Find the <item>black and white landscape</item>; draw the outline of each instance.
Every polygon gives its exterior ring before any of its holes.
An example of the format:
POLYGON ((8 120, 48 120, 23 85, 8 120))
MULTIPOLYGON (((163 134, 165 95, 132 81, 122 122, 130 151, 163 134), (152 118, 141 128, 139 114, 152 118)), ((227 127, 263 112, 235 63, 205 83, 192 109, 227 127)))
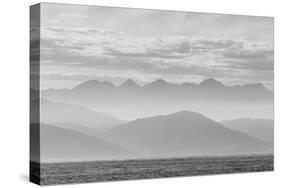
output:
MULTIPOLYGON (((273 84, 273 19, 268 17, 241 16, 135 9, 41 3, 40 48, 40 80, 36 80, 38 72, 30 75, 33 81, 40 84, 40 88, 32 87, 30 91, 31 97, 30 105, 32 110, 40 107, 40 118, 31 118, 31 131, 36 131, 40 126, 40 157, 31 154, 31 168, 35 171, 40 166, 40 184, 54 184, 164 177, 266 171, 273 170, 274 137, 273 84)), ((33 43, 40 39, 34 36, 33 43)))

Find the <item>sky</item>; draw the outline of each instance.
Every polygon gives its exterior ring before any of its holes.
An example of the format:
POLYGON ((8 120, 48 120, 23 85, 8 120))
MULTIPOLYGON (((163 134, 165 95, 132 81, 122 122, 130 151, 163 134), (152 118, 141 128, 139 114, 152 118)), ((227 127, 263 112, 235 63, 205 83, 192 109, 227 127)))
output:
POLYGON ((262 83, 269 89, 273 89, 274 48, 273 29, 273 18, 267 17, 228 15, 154 10, 119 8, 41 3, 41 47, 40 51, 41 71, 41 85, 42 89, 51 88, 71 88, 82 82, 89 80, 106 80, 118 85, 130 78, 141 85, 160 79, 173 83, 193 82, 198 83, 208 78, 214 78, 222 82, 226 85, 241 85, 249 83, 262 83))

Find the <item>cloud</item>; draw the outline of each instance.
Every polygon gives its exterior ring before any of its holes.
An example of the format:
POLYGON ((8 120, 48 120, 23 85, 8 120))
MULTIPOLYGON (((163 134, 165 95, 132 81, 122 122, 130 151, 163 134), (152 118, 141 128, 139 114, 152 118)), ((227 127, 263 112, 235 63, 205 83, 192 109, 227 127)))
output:
POLYGON ((147 49, 143 52, 122 52, 116 49, 110 48, 106 48, 105 51, 105 55, 113 56, 118 57, 125 57, 142 58, 156 58, 173 59, 180 59, 184 57, 182 54, 175 54, 171 53, 167 50, 163 49, 150 49, 152 50, 147 49))
MULTIPOLYGON (((144 82, 156 78, 160 78, 177 82, 182 81, 202 80, 207 77, 211 77, 231 83, 258 82, 269 83, 273 82, 273 19, 268 17, 242 16, 215 14, 207 14, 187 12, 134 9, 92 6, 82 6, 50 4, 43 3, 41 13, 40 54, 42 70, 61 73, 66 79, 65 69, 72 73, 81 69, 85 73, 95 75, 102 71, 104 76, 114 75, 117 80, 131 77, 144 82)), ((39 47, 32 51, 31 58, 34 62, 39 56, 39 47)), ((36 46, 37 37, 33 39, 31 46, 36 46)), ((88 79, 85 77, 71 76, 75 79, 88 79)), ((30 32, 40 32, 34 30, 30 32)))
MULTIPOLYGON (((202 38, 192 38, 184 36, 144 37, 133 37, 120 32, 115 32, 107 29, 95 28, 80 28, 78 29, 54 27, 42 27, 41 54, 42 64, 56 66, 64 66, 73 67, 73 70, 78 67, 83 67, 100 70, 107 70, 119 72, 126 71, 136 72, 147 77, 158 75, 173 77, 171 76, 186 78, 186 75, 190 75, 197 76, 201 78, 205 77, 228 78, 230 79, 237 78, 245 79, 251 75, 251 80, 261 80, 258 71, 264 74, 273 75, 273 46, 267 43, 260 43, 239 39, 240 40, 218 38, 214 39, 202 38)), ((273 81, 268 76, 268 78, 262 81, 273 81)), ((77 76, 72 78, 80 79, 77 76)))
POLYGON ((233 48, 222 53, 223 60, 228 68, 244 70, 261 71, 269 71, 269 72, 273 71, 274 67, 274 54, 273 47, 270 46, 266 44, 260 43, 247 43, 237 48, 233 48))

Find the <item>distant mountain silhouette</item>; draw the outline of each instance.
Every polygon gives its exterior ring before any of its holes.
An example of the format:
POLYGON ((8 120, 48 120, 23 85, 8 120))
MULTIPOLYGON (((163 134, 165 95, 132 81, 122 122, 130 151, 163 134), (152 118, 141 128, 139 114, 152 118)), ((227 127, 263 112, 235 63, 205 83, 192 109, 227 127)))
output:
MULTIPOLYGON (((208 98, 218 98, 232 100, 254 100, 256 99, 261 100, 272 99, 273 93, 264 87, 261 83, 253 84, 237 85, 230 87, 224 85, 220 82, 214 79, 210 78, 203 81, 199 84, 188 83, 188 82, 178 85, 176 84, 172 84, 160 79, 153 82, 149 83, 142 87, 137 84, 131 79, 129 79, 119 86, 117 87, 111 83, 106 81, 101 81, 95 80, 87 81, 69 90, 66 94, 72 93, 73 94, 78 93, 83 96, 95 95, 98 96, 102 93, 104 95, 118 95, 118 92, 122 92, 122 89, 135 88, 133 89, 141 88, 137 91, 140 91, 148 95, 152 94, 154 95, 159 94, 163 95, 167 94, 167 95, 175 97, 179 97, 187 99, 208 98), (156 93, 158 88, 160 93, 156 93), (163 89, 165 91, 166 88, 166 93, 163 93, 163 89)), ((64 94, 65 90, 62 92, 51 89, 52 90, 46 90, 44 93, 51 96, 57 94, 57 95, 64 94)))
POLYGON ((208 78, 210 79, 207 79, 201 82, 200 85, 200 86, 204 87, 213 88, 221 87, 225 87, 222 83, 212 78, 208 78))
POLYGON ((274 141, 274 121, 270 119, 259 119, 243 118, 239 118, 241 119, 227 120, 221 122, 224 126, 233 130, 237 130, 245 133, 257 138, 267 141, 274 141))
POLYGON ((134 88, 141 87, 135 83, 132 79, 129 79, 123 83, 118 87, 121 88, 134 88))
POLYGON ((265 142, 238 131, 234 131, 230 129, 226 128, 222 125, 198 113, 186 111, 171 114, 140 119, 123 124, 115 127, 107 133, 112 141, 137 153, 155 157, 163 156, 168 157, 198 155, 213 155, 236 154, 263 153, 272 152, 273 147, 271 142, 265 142))
MULTIPOLYGON (((108 160, 147 158, 183 157, 187 156, 204 155, 229 155, 259 153, 273 153, 273 142, 267 142, 238 131, 231 130, 199 113, 187 111, 183 111, 175 113, 139 119, 113 127, 111 130, 101 133, 82 125, 72 124, 61 124, 55 125, 40 123, 40 133, 41 161, 46 162, 63 161, 108 160)), ((39 124, 31 124, 31 127, 39 126, 39 124)))
MULTIPOLYGON (((117 145, 101 139, 94 136, 88 136, 79 132, 72 130, 61 128, 47 124, 40 123, 40 128, 40 158, 41 162, 69 161, 109 160, 116 159, 124 159, 131 158, 135 157, 135 154, 117 145)), ((30 126, 39 126, 38 124, 34 124, 30 126)))
POLYGON ((158 80, 152 82, 145 85, 144 87, 147 88, 163 88, 173 86, 173 85, 175 86, 177 85, 171 84, 162 79, 158 79, 158 80))
POLYGON ((157 80, 142 86, 137 85, 133 80, 129 79, 119 86, 116 86, 109 82, 93 80, 82 83, 72 89, 49 89, 41 91, 41 97, 54 101, 65 103, 81 105, 93 109, 98 109, 107 110, 118 116, 129 119, 152 116, 159 114, 171 113, 176 111, 189 110, 195 111, 210 115, 215 119, 231 119, 239 117, 252 117, 271 118, 273 102, 273 93, 267 89, 261 84, 247 84, 239 86, 235 86, 229 87, 214 79, 208 79, 198 84, 191 83, 175 84, 169 83, 164 80, 157 80), (232 112, 225 110, 226 109, 232 109, 232 112), (257 108, 262 110, 256 111, 257 108), (243 107, 247 104, 247 108, 243 107))
POLYGON ((87 81, 78 85, 79 86, 74 87, 73 90, 78 90, 88 92, 90 92, 98 90, 104 90, 116 87, 111 83, 107 81, 89 80, 91 81, 87 81))
POLYGON ((63 123, 61 124, 52 124, 55 126, 61 128, 67 129, 74 130, 89 136, 95 136, 99 138, 103 138, 104 134, 104 131, 99 131, 92 128, 87 127, 87 126, 71 123, 63 123))
MULTIPOLYGON (((99 112, 93 111, 83 106, 70 104, 54 102, 48 100, 42 99, 40 101, 40 107, 41 111, 40 116, 40 121, 45 123, 54 124, 74 124, 86 126, 86 127, 98 130, 106 130, 112 127, 112 126, 120 124, 126 122, 111 115, 99 112)), ((36 103, 39 103, 39 99, 35 101, 33 101, 33 105, 36 106, 36 103)))

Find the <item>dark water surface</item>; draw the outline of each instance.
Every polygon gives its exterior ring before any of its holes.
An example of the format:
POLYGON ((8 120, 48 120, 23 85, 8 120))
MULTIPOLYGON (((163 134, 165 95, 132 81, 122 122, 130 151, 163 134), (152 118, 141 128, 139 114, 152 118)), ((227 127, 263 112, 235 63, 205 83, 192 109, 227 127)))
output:
POLYGON ((41 164, 40 179, 42 185, 59 184, 75 183, 94 182, 107 181, 128 180, 137 179, 160 178, 165 177, 188 176, 216 174, 251 172, 268 171, 273 171, 273 155, 248 155, 246 156, 213 157, 200 157, 178 158, 167 159, 135 160, 113 161, 74 162, 64 163, 45 163, 41 164))

